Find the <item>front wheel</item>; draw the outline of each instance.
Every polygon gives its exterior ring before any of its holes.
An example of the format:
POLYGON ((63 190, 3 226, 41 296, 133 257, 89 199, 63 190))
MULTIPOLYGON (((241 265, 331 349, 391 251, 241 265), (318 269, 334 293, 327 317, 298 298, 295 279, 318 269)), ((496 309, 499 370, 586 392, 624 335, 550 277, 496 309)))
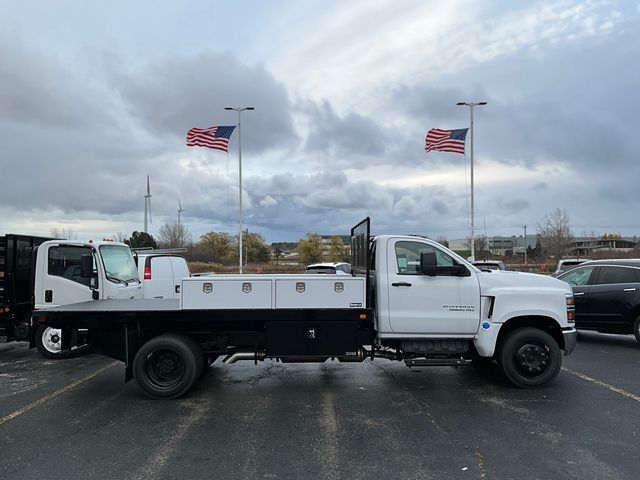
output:
POLYGON ((500 364, 503 372, 509 381, 520 388, 539 387, 547 384, 557 377, 561 367, 562 355, 558 343, 551 335, 537 328, 522 328, 508 333, 503 342, 499 356, 500 364))
POLYGON ((199 377, 203 369, 204 357, 200 346, 190 338, 183 335, 169 334, 153 338, 145 343, 136 354, 133 363, 134 378, 145 393, 152 398, 178 398, 188 391, 199 377))
POLYGON ((61 339, 62 333, 61 329, 57 329, 40 325, 36 331, 35 336, 35 340, 36 346, 40 354, 49 359, 61 359, 68 358, 71 353, 70 350, 63 351, 61 348, 61 339))

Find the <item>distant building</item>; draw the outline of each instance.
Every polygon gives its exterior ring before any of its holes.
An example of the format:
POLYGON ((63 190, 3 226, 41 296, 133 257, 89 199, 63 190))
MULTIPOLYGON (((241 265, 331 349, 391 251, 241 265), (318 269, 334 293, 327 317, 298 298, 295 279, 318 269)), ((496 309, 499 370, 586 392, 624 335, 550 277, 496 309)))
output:
POLYGON ((567 256, 589 257, 599 253, 607 253, 616 252, 623 253, 632 251, 639 248, 637 237, 596 238, 590 237, 575 237, 574 240, 567 245, 567 256))
MULTIPOLYGON (((638 237, 616 237, 606 236, 602 238, 586 237, 574 237, 573 241, 568 244, 565 256, 570 257, 591 257, 601 253, 625 253, 640 249, 640 243, 638 237)), ((535 249, 539 239, 538 235, 527 235, 526 242, 523 236, 495 236, 487 238, 488 248, 492 255, 508 257, 524 257, 525 249, 535 249)), ((449 248, 455 251, 469 251, 469 244, 467 239, 449 240, 449 248)))
MULTIPOLYGON (((527 248, 535 249, 537 241, 537 235, 527 235, 526 242, 523 236, 499 236, 487 237, 487 248, 492 255, 509 257, 514 256, 520 256, 524 257, 524 253, 527 248)), ((469 239, 456 239, 454 240, 449 240, 449 248, 455 251, 469 251, 469 239)))

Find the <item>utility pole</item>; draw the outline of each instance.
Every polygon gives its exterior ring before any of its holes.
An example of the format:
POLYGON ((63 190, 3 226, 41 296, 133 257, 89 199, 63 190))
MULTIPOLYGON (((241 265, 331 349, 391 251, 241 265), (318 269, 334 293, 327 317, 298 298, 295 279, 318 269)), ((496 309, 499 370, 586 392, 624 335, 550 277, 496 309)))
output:
POLYGON ((524 263, 526 266, 527 262, 527 232, 526 234, 527 225, 523 225, 524 233, 524 263))

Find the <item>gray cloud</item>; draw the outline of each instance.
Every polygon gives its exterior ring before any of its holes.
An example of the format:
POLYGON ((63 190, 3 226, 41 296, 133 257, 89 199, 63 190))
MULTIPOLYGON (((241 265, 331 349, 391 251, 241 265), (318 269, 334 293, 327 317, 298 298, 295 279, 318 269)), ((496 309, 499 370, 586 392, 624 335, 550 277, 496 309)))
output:
POLYGON ((124 74, 117 74, 115 80, 118 89, 127 103, 129 111, 151 136, 167 136, 183 145, 183 138, 189 128, 216 125, 236 125, 237 113, 225 111, 224 107, 254 106, 256 111, 244 112, 242 122, 252 133, 243 139, 243 147, 249 152, 259 152, 268 149, 295 145, 298 139, 293 127, 290 102, 284 86, 276 81, 262 66, 251 67, 240 62, 232 54, 207 51, 190 57, 173 57, 124 74))
POLYGON ((377 122, 356 113, 350 113, 344 116, 338 116, 328 101, 317 104, 310 102, 303 102, 300 109, 307 115, 311 128, 304 146, 306 150, 315 153, 319 152, 331 158, 337 165, 350 166, 369 165, 377 163, 376 159, 384 158, 393 140, 392 136, 385 128, 384 122, 377 122))

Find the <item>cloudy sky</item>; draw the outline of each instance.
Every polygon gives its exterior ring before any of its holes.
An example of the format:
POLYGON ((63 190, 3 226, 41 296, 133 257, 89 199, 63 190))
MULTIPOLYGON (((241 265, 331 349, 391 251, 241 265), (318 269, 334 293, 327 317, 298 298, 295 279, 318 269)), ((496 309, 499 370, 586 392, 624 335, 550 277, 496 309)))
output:
POLYGON ((374 233, 420 233, 436 238, 465 238, 469 230, 470 158, 459 154, 424 151, 424 136, 429 128, 466 128, 470 110, 455 103, 487 101, 489 105, 475 109, 475 190, 476 229, 491 235, 520 235, 524 224, 530 233, 556 207, 567 210, 575 234, 614 232, 640 236, 639 193, 640 159, 640 4, 637 0, 495 1, 360 0, 182 1, 2 1, 0 24, 0 233, 50 234, 52 227, 74 232, 78 239, 142 231, 146 174, 151 175, 152 234, 177 219, 178 197, 184 209, 183 220, 195 238, 210 230, 238 232, 238 138, 234 132, 228 153, 184 145, 188 128, 236 124, 237 113, 225 111, 224 106, 253 106, 256 110, 242 115, 243 194, 245 227, 263 234, 268 241, 297 240, 307 233, 342 234, 365 216, 372 217, 374 233))

